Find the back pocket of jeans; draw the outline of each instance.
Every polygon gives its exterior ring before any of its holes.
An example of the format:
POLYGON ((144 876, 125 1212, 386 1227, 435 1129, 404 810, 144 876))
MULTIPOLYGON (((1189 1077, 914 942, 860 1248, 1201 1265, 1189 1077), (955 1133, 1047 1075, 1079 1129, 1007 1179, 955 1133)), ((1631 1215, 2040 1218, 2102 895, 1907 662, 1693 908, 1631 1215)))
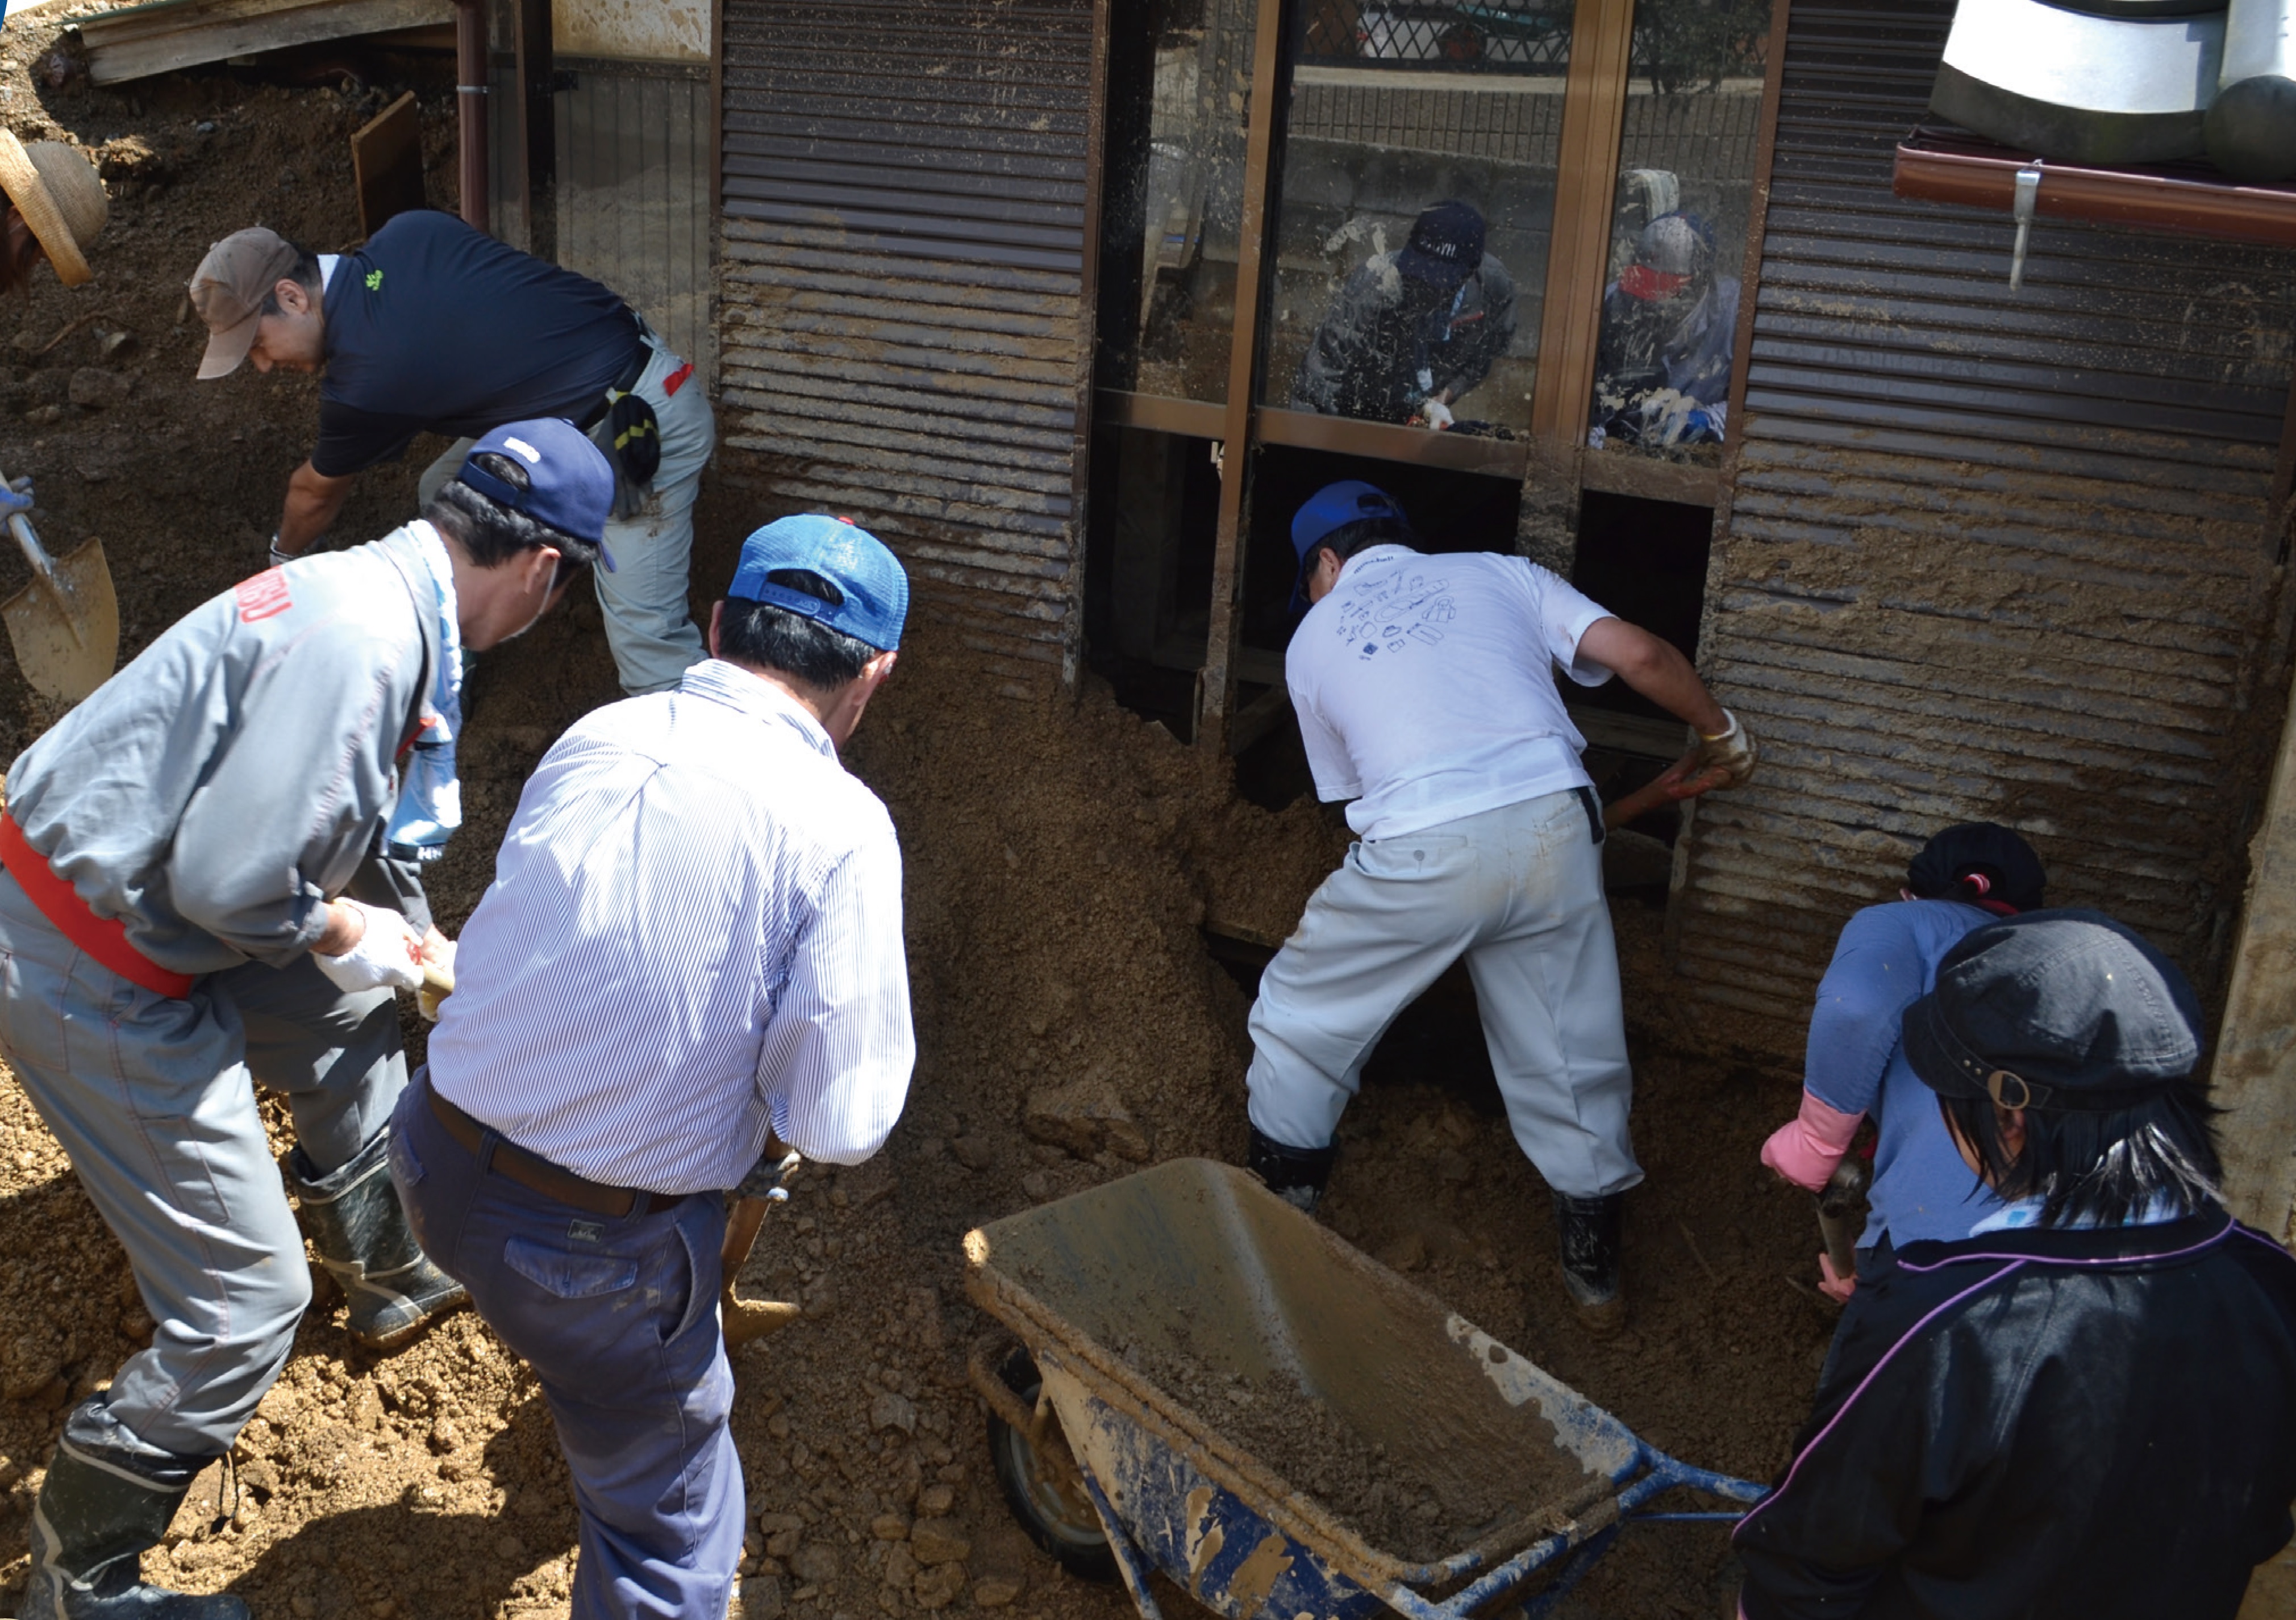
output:
POLYGON ((607 1255, 580 1255, 555 1249, 523 1238, 512 1237, 504 1243, 504 1262, 513 1271, 557 1297, 573 1299, 593 1297, 630 1289, 637 1280, 640 1264, 636 1259, 607 1255))

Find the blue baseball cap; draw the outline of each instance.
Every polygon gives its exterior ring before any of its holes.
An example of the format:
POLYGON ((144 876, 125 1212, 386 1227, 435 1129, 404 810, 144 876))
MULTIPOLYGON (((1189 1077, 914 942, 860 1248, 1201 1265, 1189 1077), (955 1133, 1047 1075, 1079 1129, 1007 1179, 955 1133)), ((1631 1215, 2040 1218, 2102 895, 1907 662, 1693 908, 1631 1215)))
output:
POLYGON ((1307 560, 1314 548, 1329 536, 1349 524, 1372 519, 1390 519, 1407 525, 1409 520, 1401 506, 1378 487, 1362 480, 1344 480, 1323 487, 1297 511, 1292 524, 1292 539, 1299 561, 1291 606, 1297 612, 1304 603, 1303 583, 1307 560))
POLYGON ((599 549, 599 563, 611 573, 616 565, 603 544, 603 531, 613 504, 615 487, 613 470, 599 448, 570 423, 558 419, 536 419, 510 423, 491 430, 472 446, 456 479, 476 492, 599 549), (521 491, 474 463, 481 453, 495 453, 527 468, 529 486, 521 491))
POLYGON ((910 593, 905 570, 892 552, 873 535, 847 520, 818 513, 784 517, 753 532, 744 542, 727 596, 767 603, 818 622, 884 652, 898 649, 910 593), (833 602, 774 582, 767 576, 780 569, 807 569, 830 583, 840 599, 833 602))

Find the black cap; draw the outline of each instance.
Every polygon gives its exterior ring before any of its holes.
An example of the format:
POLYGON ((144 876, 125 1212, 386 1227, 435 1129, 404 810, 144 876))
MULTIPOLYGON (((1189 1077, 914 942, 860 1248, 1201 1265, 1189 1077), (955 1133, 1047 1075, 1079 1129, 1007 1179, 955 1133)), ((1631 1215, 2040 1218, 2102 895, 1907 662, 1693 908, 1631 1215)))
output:
POLYGON ((1397 266, 1403 274, 1447 290, 1455 290, 1480 267, 1486 236, 1486 222, 1478 209, 1464 201, 1450 200, 1431 206, 1417 217, 1405 248, 1397 255, 1397 266))
POLYGON ((1957 943, 1940 962, 1934 989, 1907 1007, 1901 1024, 1906 1056, 1919 1078, 1944 1097, 1989 1097, 2005 1108, 2110 1112, 2146 1102, 2194 1072, 2202 1051, 2201 1013, 2193 989, 2178 969, 2134 930, 2100 912, 2069 909, 2037 912, 1978 928, 1957 943))
POLYGON ((2043 906, 2046 875, 2040 858, 2022 836, 1991 822, 1953 825, 1932 837, 1908 865, 1906 887, 1915 896, 1926 898, 1951 897, 1965 879, 1977 879, 1981 897, 2021 912, 2043 906))

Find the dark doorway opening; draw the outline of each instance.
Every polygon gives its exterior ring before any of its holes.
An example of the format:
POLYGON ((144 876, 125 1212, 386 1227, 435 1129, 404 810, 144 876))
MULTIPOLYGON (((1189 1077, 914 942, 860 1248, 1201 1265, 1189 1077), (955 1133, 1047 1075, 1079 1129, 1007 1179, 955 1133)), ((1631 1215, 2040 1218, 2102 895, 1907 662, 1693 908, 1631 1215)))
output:
MULTIPOLYGON (((1705 507, 1590 491, 1583 494, 1572 584, 1618 617, 1663 637, 1695 661, 1712 528, 1712 511, 1705 507)), ((1619 681, 1570 694, 1576 703, 1661 721, 1673 718, 1619 681)))

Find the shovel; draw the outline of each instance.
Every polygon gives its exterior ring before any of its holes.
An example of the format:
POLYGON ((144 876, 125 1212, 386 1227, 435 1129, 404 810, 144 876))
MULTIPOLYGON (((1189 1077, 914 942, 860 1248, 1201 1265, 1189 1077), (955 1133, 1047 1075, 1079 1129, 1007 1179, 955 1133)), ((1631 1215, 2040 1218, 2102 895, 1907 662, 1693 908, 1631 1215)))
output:
POLYGON ((750 1255, 766 1217, 774 1204, 786 1202, 790 1194, 785 1184, 801 1161, 793 1151, 777 1158, 769 1151, 732 1201, 721 1251, 723 1279, 720 1304, 721 1329, 729 1351, 778 1331, 802 1315, 802 1307, 794 1302, 748 1301, 738 1297, 736 1277, 750 1255), (770 1180, 772 1184, 759 1195, 749 1190, 770 1180))
POLYGON ((91 540, 58 560, 44 550, 25 513, 12 512, 6 523, 33 570, 32 582, 0 603, 0 610, 20 670, 32 689, 49 700, 74 704, 89 695, 112 674, 117 659, 119 634, 115 590, 100 541, 91 540))

